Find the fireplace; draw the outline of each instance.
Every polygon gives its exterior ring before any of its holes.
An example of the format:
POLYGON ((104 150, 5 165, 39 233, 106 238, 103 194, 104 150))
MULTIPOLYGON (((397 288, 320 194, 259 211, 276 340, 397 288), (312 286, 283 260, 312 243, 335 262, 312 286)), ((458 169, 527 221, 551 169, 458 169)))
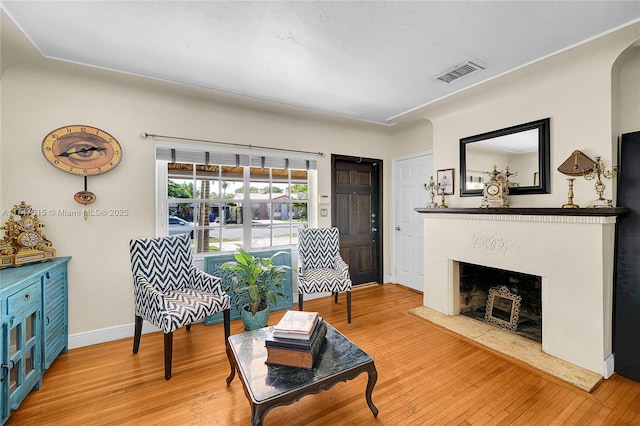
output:
MULTIPOLYGON (((539 318, 541 351, 547 354, 606 377, 613 373, 612 337, 613 257, 615 233, 616 209, 553 209, 474 209, 470 208, 428 209, 416 209, 422 214, 424 226, 424 306, 437 312, 451 316, 460 315, 471 299, 485 300, 485 294, 461 294, 460 277, 467 273, 464 264, 509 271, 537 277, 528 293, 540 292, 539 304, 527 301, 527 319, 532 323, 539 318)), ((520 284, 511 282, 521 278, 506 277, 506 286, 510 291, 521 288, 520 284)))
POLYGON ((462 262, 458 262, 459 274, 460 314, 477 320, 491 323, 503 328, 508 329, 521 336, 537 342, 542 343, 542 322, 541 277, 534 275, 494 268, 462 262), (505 323, 510 322, 509 310, 514 310, 513 304, 509 303, 511 299, 503 298, 507 303, 507 309, 488 309, 494 301, 489 296, 492 289, 496 292, 503 290, 518 297, 517 308, 517 318, 513 327, 508 327, 505 323), (491 321, 495 315, 499 321, 491 321))

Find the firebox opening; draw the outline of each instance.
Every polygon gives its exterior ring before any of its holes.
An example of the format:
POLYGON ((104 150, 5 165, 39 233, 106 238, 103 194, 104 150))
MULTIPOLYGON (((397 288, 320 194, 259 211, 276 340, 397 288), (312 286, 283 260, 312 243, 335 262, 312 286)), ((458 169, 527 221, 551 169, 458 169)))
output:
POLYGON ((533 275, 472 264, 459 262, 460 292, 460 314, 485 322, 485 316, 490 289, 498 289, 506 286, 510 292, 521 297, 519 316, 515 333, 533 341, 542 342, 542 313, 541 290, 541 277, 533 275))

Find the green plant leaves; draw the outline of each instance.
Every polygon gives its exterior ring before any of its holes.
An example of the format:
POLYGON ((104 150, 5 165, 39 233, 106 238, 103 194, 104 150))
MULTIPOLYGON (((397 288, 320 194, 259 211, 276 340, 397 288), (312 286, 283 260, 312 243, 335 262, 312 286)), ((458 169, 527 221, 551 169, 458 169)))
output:
POLYGON ((248 304, 254 314, 260 308, 269 303, 274 306, 277 304, 277 298, 281 297, 288 300, 288 296, 282 292, 283 284, 286 280, 286 273, 291 267, 284 265, 277 265, 273 263, 274 258, 282 254, 288 254, 282 250, 267 258, 259 258, 255 257, 240 247, 234 255, 235 261, 226 262, 221 267, 230 271, 234 272, 232 279, 232 289, 239 295, 238 302, 239 307, 244 304, 248 304))

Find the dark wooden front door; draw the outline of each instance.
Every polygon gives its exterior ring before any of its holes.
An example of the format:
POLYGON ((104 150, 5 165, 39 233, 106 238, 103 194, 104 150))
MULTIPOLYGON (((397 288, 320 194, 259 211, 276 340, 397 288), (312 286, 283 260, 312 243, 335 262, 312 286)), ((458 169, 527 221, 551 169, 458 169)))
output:
POLYGON ((382 160, 332 155, 332 182, 333 210, 332 219, 333 225, 339 229, 340 237, 341 255, 350 268, 350 273, 353 284, 359 284, 371 282, 382 283, 382 251, 381 212, 382 160))

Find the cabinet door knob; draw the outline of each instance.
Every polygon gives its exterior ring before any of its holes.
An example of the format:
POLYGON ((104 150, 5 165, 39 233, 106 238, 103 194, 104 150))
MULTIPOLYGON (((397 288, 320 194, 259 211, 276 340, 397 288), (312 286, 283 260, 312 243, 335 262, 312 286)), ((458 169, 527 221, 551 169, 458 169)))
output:
POLYGON ((11 369, 13 369, 15 365, 14 361, 10 360, 9 363, 9 365, 5 364, 0 365, 0 369, 2 369, 2 376, 0 377, 0 381, 3 381, 8 375, 11 369))
POLYGON ((30 300, 31 296, 29 293, 26 293, 24 297, 26 301, 30 300))

